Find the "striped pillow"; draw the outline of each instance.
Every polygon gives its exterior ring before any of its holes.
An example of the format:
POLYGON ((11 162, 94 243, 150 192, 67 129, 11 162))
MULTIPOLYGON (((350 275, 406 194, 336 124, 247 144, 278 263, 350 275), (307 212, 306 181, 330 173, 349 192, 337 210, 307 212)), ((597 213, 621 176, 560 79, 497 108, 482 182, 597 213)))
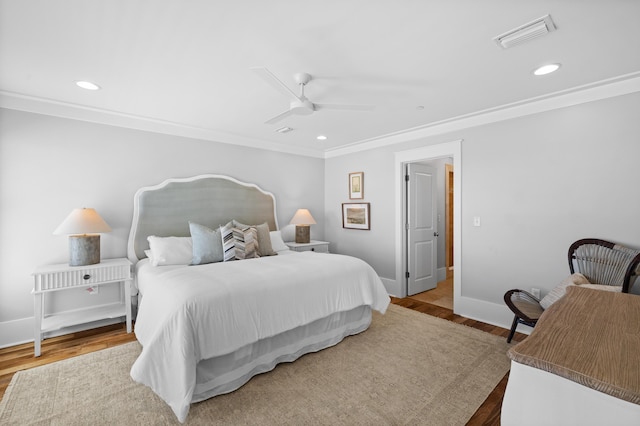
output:
POLYGON ((235 243, 235 258, 241 260, 259 257, 257 231, 255 227, 236 228, 232 230, 233 239, 235 243))
POLYGON ((236 259, 235 258, 235 241, 233 237, 233 222, 229 222, 225 225, 220 227, 220 232, 222 241, 223 251, 223 260, 224 262, 236 259))

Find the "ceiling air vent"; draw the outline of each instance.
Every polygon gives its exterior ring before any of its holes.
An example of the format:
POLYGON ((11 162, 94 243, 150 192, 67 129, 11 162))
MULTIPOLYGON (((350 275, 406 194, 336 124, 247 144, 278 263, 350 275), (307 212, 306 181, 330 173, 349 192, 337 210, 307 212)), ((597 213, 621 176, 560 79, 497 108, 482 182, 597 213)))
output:
POLYGON ((494 38, 497 44, 506 49, 533 39, 544 35, 556 29, 555 25, 552 20, 550 15, 546 15, 542 17, 502 34, 494 38))
POLYGON ((282 127, 280 128, 275 130, 276 132, 281 133, 287 133, 292 131, 295 129, 288 127, 282 127))

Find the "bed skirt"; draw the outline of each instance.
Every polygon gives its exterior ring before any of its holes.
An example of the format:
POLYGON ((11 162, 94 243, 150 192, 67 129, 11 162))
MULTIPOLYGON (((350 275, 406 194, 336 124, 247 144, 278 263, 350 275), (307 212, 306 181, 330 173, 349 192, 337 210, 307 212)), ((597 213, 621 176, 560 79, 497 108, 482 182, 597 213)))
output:
POLYGON ((262 340, 246 346, 232 353, 199 362, 197 366, 196 381, 196 386, 191 403, 198 402, 219 395, 231 392, 239 388, 254 376, 274 369, 278 363, 291 362, 305 354, 318 351, 335 345, 346 337, 365 331, 371 323, 372 313, 370 306, 361 306, 350 311, 336 313, 330 316, 313 322, 308 325, 295 328, 268 339, 262 340))

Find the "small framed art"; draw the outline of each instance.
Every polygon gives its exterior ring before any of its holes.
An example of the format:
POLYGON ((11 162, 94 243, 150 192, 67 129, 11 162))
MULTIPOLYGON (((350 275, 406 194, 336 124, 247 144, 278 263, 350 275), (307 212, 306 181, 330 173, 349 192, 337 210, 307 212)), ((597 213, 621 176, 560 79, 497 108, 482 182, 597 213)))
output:
POLYGON ((349 173, 349 199, 364 199, 364 173, 362 172, 349 173))
POLYGON ((370 203, 342 203, 342 212, 343 228, 366 230, 370 230, 370 203))

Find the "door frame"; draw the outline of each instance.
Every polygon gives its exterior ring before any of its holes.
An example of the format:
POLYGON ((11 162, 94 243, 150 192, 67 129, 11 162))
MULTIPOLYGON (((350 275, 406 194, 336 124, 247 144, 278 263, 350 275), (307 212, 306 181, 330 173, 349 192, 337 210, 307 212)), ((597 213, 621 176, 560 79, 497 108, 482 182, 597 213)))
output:
POLYGON ((454 179, 454 206, 453 219, 454 237, 453 241, 454 247, 454 313, 456 309, 456 301, 461 295, 461 284, 462 280, 461 267, 461 206, 461 187, 462 177, 461 144, 463 139, 403 151, 395 152, 394 164, 395 168, 395 247, 396 287, 400 297, 406 297, 407 293, 406 268, 406 236, 404 220, 406 198, 404 180, 404 165, 411 162, 426 161, 440 158, 453 157, 454 179))

